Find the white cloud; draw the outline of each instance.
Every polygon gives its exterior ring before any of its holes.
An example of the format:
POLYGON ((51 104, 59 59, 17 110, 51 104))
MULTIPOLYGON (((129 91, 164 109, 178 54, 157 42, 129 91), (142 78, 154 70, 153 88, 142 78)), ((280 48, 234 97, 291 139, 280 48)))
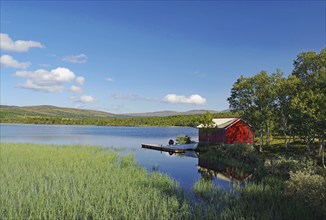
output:
POLYGON ((82 92, 82 88, 74 85, 72 85, 69 89, 69 91, 77 93, 81 93, 82 92))
POLYGON ((188 97, 181 95, 171 94, 169 94, 165 96, 163 100, 165 102, 175 104, 192 104, 201 105, 206 103, 206 99, 197 94, 193 95, 192 95, 188 97))
POLYGON ((62 84, 73 81, 76 77, 74 73, 68 69, 66 68, 59 67, 50 71, 51 72, 41 69, 34 71, 17 71, 15 75, 15 76, 25 78, 28 80, 23 84, 18 85, 18 87, 27 89, 31 89, 36 91, 51 92, 60 92, 64 91, 64 85, 62 84))
POLYGON ((62 85, 41 85, 32 80, 27 80, 26 82, 22 84, 18 84, 18 87, 21 88, 28 89, 36 91, 53 92, 63 92, 64 90, 64 86, 62 85))
POLYGON ((88 95, 83 95, 85 96, 81 96, 79 101, 83 103, 90 103, 95 101, 95 97, 94 99, 93 97, 88 95))
POLYGON ((110 77, 106 77, 105 80, 111 82, 113 82, 113 79, 110 77))
POLYGON ((85 81, 85 78, 81 76, 77 76, 79 77, 76 77, 76 82, 80 84, 81 85, 83 85, 85 81))
POLYGON ((0 57, 0 61, 1 67, 8 67, 21 69, 25 69, 30 66, 31 63, 29 62, 19 62, 12 57, 13 56, 7 55, 3 55, 0 57))
POLYGON ((75 79, 75 74, 73 72, 66 68, 59 67, 51 71, 51 74, 53 75, 48 76, 49 78, 53 77, 56 81, 63 82, 67 82, 71 81, 75 79))
POLYGON ((85 54, 81 53, 83 54, 75 55, 71 55, 63 57, 63 59, 62 60, 67 62, 74 63, 86 63, 88 58, 85 54))
POLYGON ((21 40, 13 41, 8 34, 2 33, 0 33, 0 49, 3 50, 11 51, 16 52, 27 52, 30 48, 35 47, 40 48, 44 48, 44 44, 43 46, 40 42, 32 41, 27 41, 21 40))

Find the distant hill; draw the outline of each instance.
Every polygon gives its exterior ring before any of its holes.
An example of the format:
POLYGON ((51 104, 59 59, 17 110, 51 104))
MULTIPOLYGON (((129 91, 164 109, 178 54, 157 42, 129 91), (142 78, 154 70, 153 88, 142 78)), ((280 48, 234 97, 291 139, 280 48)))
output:
POLYGON ((171 111, 163 111, 140 113, 118 114, 114 114, 106 112, 100 111, 82 109, 59 107, 47 105, 33 106, 23 106, 25 107, 14 106, 0 105, 0 118, 11 118, 25 116, 40 116, 47 117, 70 118, 105 118, 120 117, 118 118, 125 117, 160 117, 178 115, 194 115, 203 114, 207 112, 207 111, 213 114, 218 113, 218 111, 206 110, 192 110, 183 112, 171 111))
POLYGON ((7 117, 32 116, 58 117, 67 118, 105 118, 114 117, 115 115, 110 113, 99 111, 82 109, 68 108, 52 106, 47 105, 35 106, 27 106, 23 107, 13 106, 0 105, 0 117, 3 118, 7 117))
POLYGON ((218 113, 218 111, 206 110, 191 110, 189 111, 184 112, 170 111, 159 111, 155 112, 139 113, 131 113, 125 114, 126 116, 133 117, 154 117, 152 116, 161 117, 165 116, 182 115, 192 115, 203 114, 207 112, 207 111, 213 114, 218 113))

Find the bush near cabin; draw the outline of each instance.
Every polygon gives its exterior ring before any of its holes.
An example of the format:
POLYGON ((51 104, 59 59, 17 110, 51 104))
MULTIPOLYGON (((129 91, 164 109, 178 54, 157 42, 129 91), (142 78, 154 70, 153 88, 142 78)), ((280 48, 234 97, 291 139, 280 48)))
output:
POLYGON ((179 144, 188 144, 192 143, 191 138, 187 135, 181 134, 183 135, 181 135, 176 138, 176 142, 179 144))

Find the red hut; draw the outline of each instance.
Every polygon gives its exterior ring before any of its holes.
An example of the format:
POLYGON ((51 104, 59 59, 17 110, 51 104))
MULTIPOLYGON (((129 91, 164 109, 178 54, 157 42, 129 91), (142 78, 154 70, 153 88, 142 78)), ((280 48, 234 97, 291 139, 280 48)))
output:
POLYGON ((253 144, 254 138, 253 130, 250 125, 249 125, 244 121, 240 118, 214 118, 212 126, 208 127, 202 124, 198 126, 199 130, 199 142, 213 143, 220 144, 229 144, 242 143, 253 144))

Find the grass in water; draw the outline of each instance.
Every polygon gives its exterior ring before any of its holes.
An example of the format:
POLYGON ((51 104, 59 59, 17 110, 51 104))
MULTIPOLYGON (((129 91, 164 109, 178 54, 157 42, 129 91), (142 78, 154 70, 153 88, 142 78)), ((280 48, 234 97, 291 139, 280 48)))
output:
POLYGON ((0 172, 0 219, 180 219, 188 217, 187 205, 180 202, 177 196, 178 184, 160 173, 150 174, 138 166, 131 155, 119 157, 114 153, 95 147, 63 146, 55 146, 49 147, 44 145, 24 144, 13 144, 1 143, 0 172))

